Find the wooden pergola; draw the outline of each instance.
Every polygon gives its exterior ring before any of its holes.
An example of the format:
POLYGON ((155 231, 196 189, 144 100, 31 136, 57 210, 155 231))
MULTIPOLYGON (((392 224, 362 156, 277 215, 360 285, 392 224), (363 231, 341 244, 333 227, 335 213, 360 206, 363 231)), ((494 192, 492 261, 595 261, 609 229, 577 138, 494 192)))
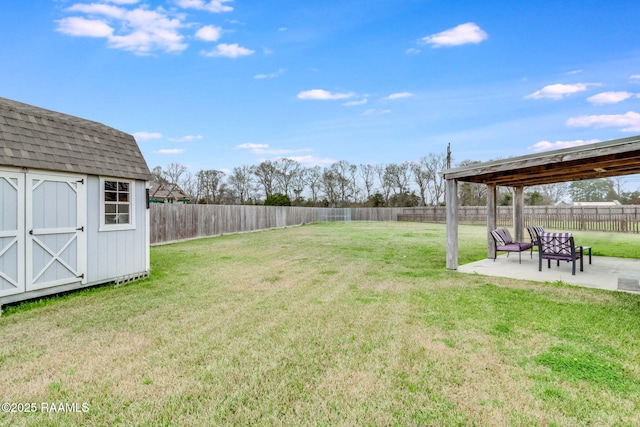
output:
POLYGON ((640 135, 631 137, 607 141, 576 147, 476 164, 444 170, 441 175, 446 181, 446 218, 447 248, 446 269, 456 270, 458 266, 458 181, 487 184, 487 249, 489 258, 495 258, 495 249, 490 236, 490 231, 496 228, 497 208, 497 187, 502 186, 514 188, 513 207, 513 221, 516 241, 524 241, 524 187, 562 182, 621 176, 640 173, 640 135))

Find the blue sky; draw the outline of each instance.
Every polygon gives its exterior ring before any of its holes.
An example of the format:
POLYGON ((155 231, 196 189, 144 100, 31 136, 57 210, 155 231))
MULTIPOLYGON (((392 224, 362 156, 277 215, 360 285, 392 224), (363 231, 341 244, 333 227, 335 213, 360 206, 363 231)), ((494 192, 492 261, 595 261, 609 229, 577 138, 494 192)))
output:
POLYGON ((325 166, 342 159, 354 164, 382 164, 417 160, 430 153, 442 153, 450 142, 455 160, 487 160, 640 134, 640 5, 635 1, 567 1, 287 0, 166 0, 22 0, 1 3, 0 10, 0 96, 97 121, 135 135, 150 168, 176 162, 187 165, 193 173, 201 169, 226 170, 280 157, 290 157, 307 166, 325 166))

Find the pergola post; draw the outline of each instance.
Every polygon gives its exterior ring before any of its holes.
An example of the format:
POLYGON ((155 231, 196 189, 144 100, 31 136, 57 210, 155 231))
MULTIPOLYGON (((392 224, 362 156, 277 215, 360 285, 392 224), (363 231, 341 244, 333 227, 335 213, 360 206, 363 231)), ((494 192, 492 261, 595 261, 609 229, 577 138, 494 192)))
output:
POLYGON ((457 180, 453 179, 446 179, 446 237, 447 241, 446 252, 446 268, 450 270, 456 270, 458 266, 458 201, 457 180))
POLYGON ((519 242, 524 242, 524 186, 518 186, 514 187, 513 210, 513 222, 514 228, 515 240, 519 242))
POLYGON ((487 184, 487 257, 490 259, 495 259, 496 253, 493 237, 491 235, 491 231, 497 229, 497 186, 494 184, 487 184))

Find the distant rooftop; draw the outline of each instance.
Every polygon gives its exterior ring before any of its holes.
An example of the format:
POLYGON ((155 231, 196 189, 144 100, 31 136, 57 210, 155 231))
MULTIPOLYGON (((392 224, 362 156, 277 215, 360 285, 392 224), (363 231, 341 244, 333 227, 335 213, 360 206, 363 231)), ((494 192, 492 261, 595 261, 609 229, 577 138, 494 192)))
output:
POLYGON ((622 205, 619 201, 615 200, 616 201, 604 202, 573 202, 572 206, 583 207, 597 207, 616 206, 620 206, 622 205))

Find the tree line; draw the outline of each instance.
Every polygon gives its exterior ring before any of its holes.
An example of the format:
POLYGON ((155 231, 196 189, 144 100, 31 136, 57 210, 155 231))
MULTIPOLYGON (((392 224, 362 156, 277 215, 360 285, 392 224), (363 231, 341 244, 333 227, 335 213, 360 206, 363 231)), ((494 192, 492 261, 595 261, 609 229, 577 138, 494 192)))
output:
MULTIPOLYGON (((235 167, 229 174, 219 170, 201 170, 192 174, 184 164, 172 163, 165 167, 155 166, 152 171, 155 182, 177 184, 190 198, 192 203, 215 204, 258 204, 321 207, 401 207, 432 206, 444 204, 445 196, 445 182, 438 173, 447 168, 447 153, 431 153, 414 162, 379 164, 353 164, 343 160, 326 167, 306 167, 296 160, 285 158, 264 161, 257 165, 235 167)), ((640 192, 623 191, 623 179, 601 179, 542 185, 525 188, 525 205, 548 205, 570 198, 574 201, 602 201, 619 200, 624 204, 640 204, 640 192)), ((486 186, 462 181, 459 185, 459 203, 464 206, 486 205, 486 186)), ((508 188, 498 188, 498 201, 500 205, 512 205, 512 190, 508 188)), ((465 160, 456 166, 463 166, 476 162, 465 160)))

